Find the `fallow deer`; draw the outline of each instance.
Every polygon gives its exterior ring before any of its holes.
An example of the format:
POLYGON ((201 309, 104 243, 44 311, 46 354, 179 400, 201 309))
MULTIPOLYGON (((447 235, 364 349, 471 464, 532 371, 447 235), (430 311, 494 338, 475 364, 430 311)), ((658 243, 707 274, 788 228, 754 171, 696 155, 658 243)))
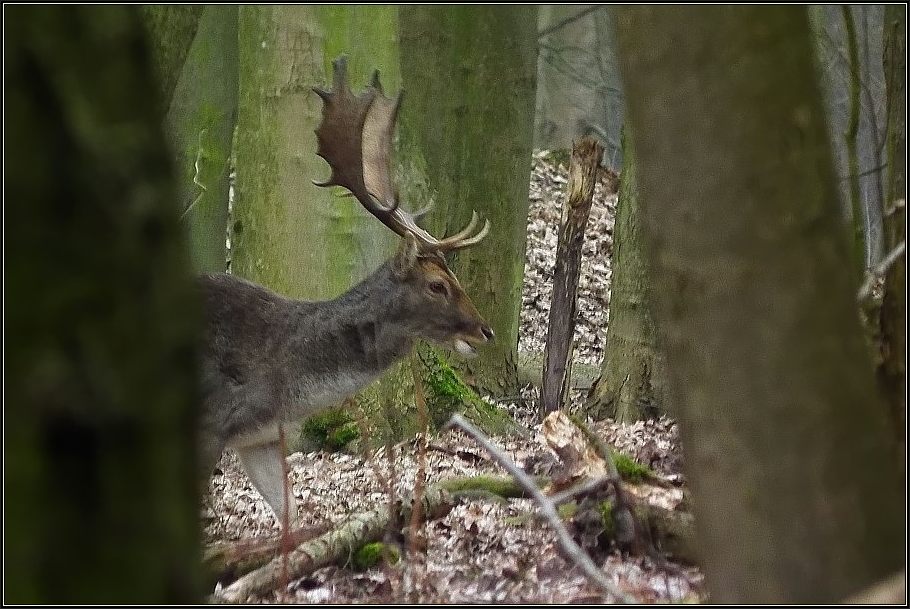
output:
POLYGON ((465 229, 445 239, 436 239, 416 224, 420 213, 412 214, 401 209, 390 175, 391 147, 401 96, 391 99, 384 95, 376 72, 366 92, 355 97, 347 86, 345 57, 335 61, 333 90, 313 89, 323 100, 322 120, 316 131, 319 155, 331 166, 331 178, 317 186, 343 186, 374 216, 403 238, 397 253, 357 286, 333 300, 321 302, 294 300, 231 274, 207 274, 198 278, 206 313, 206 338, 202 364, 203 408, 200 445, 205 481, 227 447, 235 449, 246 473, 282 523, 295 523, 297 510, 284 469, 285 448, 280 438, 293 437, 296 423, 358 391, 407 354, 418 339, 451 347, 461 355, 471 355, 495 334, 463 290, 442 254, 476 244, 488 233, 489 221, 476 235, 477 213, 465 229))

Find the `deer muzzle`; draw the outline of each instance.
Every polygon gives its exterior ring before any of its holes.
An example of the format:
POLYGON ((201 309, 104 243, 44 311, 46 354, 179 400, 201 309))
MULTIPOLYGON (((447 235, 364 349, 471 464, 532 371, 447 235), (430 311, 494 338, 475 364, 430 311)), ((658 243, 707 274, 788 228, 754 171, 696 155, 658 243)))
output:
POLYGON ((456 338, 453 342, 454 349, 463 356, 470 357, 476 355, 478 347, 495 339, 495 335, 492 329, 485 324, 479 326, 477 332, 470 335, 466 335, 462 338, 456 338))

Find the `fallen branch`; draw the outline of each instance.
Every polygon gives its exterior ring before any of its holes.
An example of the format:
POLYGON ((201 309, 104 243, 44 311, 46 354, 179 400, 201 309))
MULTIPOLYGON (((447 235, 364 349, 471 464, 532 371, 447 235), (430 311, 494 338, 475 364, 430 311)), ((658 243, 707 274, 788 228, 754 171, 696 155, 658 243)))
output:
POLYGON ((210 545, 204 550, 203 561, 206 575, 212 586, 217 582, 232 581, 264 565, 281 555, 282 548, 295 547, 325 532, 325 530, 295 530, 290 533, 290 545, 284 537, 285 533, 272 537, 218 542, 210 545))
MULTIPOLYGON (((223 602, 244 603, 252 596, 273 590, 283 582, 303 577, 322 567, 339 562, 345 562, 358 547, 381 539, 389 521, 390 513, 388 505, 380 505, 373 511, 354 515, 342 526, 304 543, 285 555, 279 555, 263 566, 245 575, 211 597, 210 602, 223 602)), ((438 488, 428 487, 420 504, 423 512, 433 518, 441 517, 453 507, 451 495, 438 488)), ((408 522, 411 510, 410 503, 400 507, 399 522, 408 522)))
POLYGON ((514 464, 511 459, 491 443, 485 435, 462 416, 455 414, 443 429, 459 428, 469 435, 489 452, 491 456, 515 478, 538 504, 544 516, 557 535, 558 541, 566 556, 581 568, 591 582, 616 599, 629 604, 636 602, 635 599, 625 594, 607 579, 605 575, 593 562, 590 557, 573 539, 560 518, 552 501, 543 494, 532 478, 514 464))

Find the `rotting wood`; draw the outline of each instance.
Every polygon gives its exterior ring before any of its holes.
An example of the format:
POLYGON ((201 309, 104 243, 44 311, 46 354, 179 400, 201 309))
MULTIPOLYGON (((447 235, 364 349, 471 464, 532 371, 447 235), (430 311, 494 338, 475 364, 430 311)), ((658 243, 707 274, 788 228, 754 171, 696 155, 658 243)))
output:
POLYGON ((597 171, 604 149, 595 139, 584 137, 574 144, 569 170, 568 193, 562 211, 553 284, 553 296, 550 310, 541 395, 542 415, 559 409, 564 403, 571 374, 571 343, 574 331, 578 284, 584 231, 592 204, 597 178, 597 171))

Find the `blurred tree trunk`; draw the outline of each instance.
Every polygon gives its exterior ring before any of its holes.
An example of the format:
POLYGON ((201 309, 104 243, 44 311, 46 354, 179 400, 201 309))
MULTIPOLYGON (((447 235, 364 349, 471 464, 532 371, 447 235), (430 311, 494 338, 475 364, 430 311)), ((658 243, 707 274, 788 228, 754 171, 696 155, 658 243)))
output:
MULTIPOLYGON (((888 95, 887 132, 887 157, 889 166, 885 203, 887 212, 885 220, 886 252, 890 252, 906 239, 906 43, 906 6, 887 5, 885 16, 885 44, 884 67, 888 95)), ((882 359, 878 372, 880 384, 888 401, 892 426, 898 445, 898 461, 903 464, 905 459, 906 395, 906 254, 903 254, 888 270, 885 276, 885 288, 881 311, 882 359)))
POLYGON ((196 36, 180 72, 166 119, 168 134, 175 151, 180 182, 180 198, 189 235, 189 240, 194 268, 200 272, 223 272, 226 268, 226 233, 227 229, 231 147, 237 111, 237 5, 207 5, 203 11, 196 36))
POLYGON ((640 179, 642 220, 652 265, 654 312, 663 334, 694 497, 702 559, 714 603, 833 603, 897 570, 904 564, 901 481, 889 453, 890 439, 883 408, 877 408, 874 380, 857 314, 848 233, 840 219, 821 100, 817 90, 805 7, 757 6, 678 8, 639 7, 616 8, 622 64, 640 179))
POLYGON ((16 152, 7 157, 5 216, 15 229, 6 233, 6 373, 4 455, 4 601, 16 604, 183 604, 201 601, 199 507, 195 457, 195 333, 198 326, 164 138, 157 93, 139 12, 133 7, 16 6, 6 9, 6 144, 16 152))
POLYGON ((185 61, 198 28, 204 5, 140 5, 143 21, 149 36, 150 44, 159 86, 160 111, 164 115, 170 103, 185 61))
POLYGON ((451 267, 498 337, 473 360, 452 360, 454 364, 472 385, 499 396, 517 392, 516 353, 526 234, 536 78, 536 6, 484 6, 401 6, 402 76, 408 100, 403 107, 403 137, 425 159, 429 186, 435 191, 436 208, 427 218, 432 232, 440 237, 465 227, 473 210, 491 221, 491 232, 480 244, 457 253, 451 267))
POLYGON ((658 415, 666 405, 666 367, 662 353, 657 349, 655 325, 650 311, 649 276, 640 227, 640 215, 638 209, 638 192, 631 138, 627 128, 622 135, 624 166, 621 178, 613 240, 612 278, 609 319, 601 374, 589 394, 586 406, 589 415, 598 420, 609 417, 623 423, 658 415))

